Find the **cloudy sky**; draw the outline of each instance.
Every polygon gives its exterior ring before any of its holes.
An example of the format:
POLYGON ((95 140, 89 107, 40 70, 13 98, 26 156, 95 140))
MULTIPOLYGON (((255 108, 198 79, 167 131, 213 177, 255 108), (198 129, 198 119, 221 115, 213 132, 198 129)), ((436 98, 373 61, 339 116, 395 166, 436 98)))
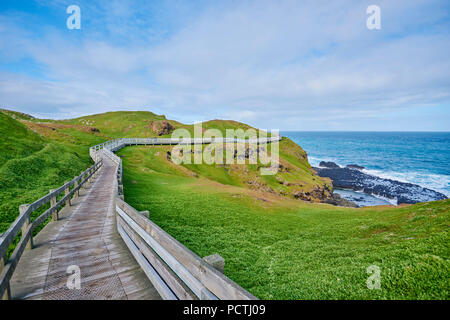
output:
POLYGON ((425 0, 271 1, 226 1, 90 0, 1 0, 0 5, 0 106, 48 118, 65 118, 116 110, 149 110, 186 123, 217 118, 239 120, 264 129, 299 130, 450 130, 450 1, 425 0), (381 7, 381 30, 368 30, 366 9, 371 3, 381 7), (81 30, 70 30, 66 27, 67 7, 74 4, 81 8, 81 30))

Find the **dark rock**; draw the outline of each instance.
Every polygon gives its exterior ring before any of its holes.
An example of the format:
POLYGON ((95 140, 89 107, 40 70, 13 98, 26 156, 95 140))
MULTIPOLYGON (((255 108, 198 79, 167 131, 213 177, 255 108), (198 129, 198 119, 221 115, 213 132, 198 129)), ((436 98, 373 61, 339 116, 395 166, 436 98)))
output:
POLYGON ((357 170, 346 168, 325 168, 313 167, 319 176, 332 179, 334 188, 339 188, 350 189, 356 191, 362 191, 368 194, 376 195, 391 199, 397 199, 398 204, 406 203, 407 204, 412 204, 422 202, 446 199, 448 198, 443 194, 430 189, 424 188, 418 185, 396 181, 390 179, 386 179, 370 175, 357 170))
POLYGON ((292 191, 292 195, 295 199, 299 199, 305 201, 311 201, 312 199, 309 192, 306 192, 298 190, 293 192, 292 191))
POLYGON ((333 193, 331 197, 331 198, 324 200, 323 203, 326 203, 331 204, 337 206, 350 207, 357 208, 358 206, 357 204, 351 201, 341 197, 339 194, 335 193, 333 193))
POLYGON ((361 170, 365 169, 365 167, 357 165, 358 164, 349 164, 345 167, 347 168, 359 170, 361 170))
POLYGON ((91 127, 90 130, 92 132, 97 132, 97 133, 101 131, 97 128, 93 127, 91 127))
POLYGON ((152 131, 160 136, 170 134, 174 129, 174 128, 168 121, 164 120, 159 120, 161 121, 151 121, 146 127, 152 129, 152 131))
POLYGON ((331 162, 321 161, 319 164, 320 167, 331 168, 340 168, 340 166, 333 162, 331 162))
MULTIPOLYGON (((311 191, 295 190, 290 194, 296 199, 299 199, 305 201, 323 201, 331 198, 331 190, 329 190, 327 186, 323 187, 317 186, 311 191)), ((291 185, 299 185, 301 184, 294 183, 292 184, 288 184, 291 185)))

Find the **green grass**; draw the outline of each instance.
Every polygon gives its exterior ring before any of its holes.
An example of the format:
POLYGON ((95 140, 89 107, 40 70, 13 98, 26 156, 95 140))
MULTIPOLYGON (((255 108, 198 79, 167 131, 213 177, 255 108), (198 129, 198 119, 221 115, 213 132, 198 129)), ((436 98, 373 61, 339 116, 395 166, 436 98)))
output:
MULTIPOLYGON (((0 153, 2 161, 0 168, 0 233, 4 232, 17 217, 19 213, 19 205, 33 202, 48 193, 50 189, 58 187, 83 171, 92 163, 88 153, 89 146, 105 140, 102 138, 76 131, 70 132, 64 129, 48 130, 57 135, 60 139, 55 139, 52 135, 38 134, 29 129, 22 123, 0 112, 0 130, 2 139, 0 141, 0 153)), ((24 123, 34 128, 31 124, 26 121, 24 123)), ((41 133, 47 133, 44 129, 41 133)), ((35 215, 39 214, 38 210, 35 215)))
POLYGON ((139 210, 149 210, 151 219, 200 256, 218 253, 226 259, 225 274, 258 297, 264 299, 449 299, 449 293, 449 224, 450 200, 434 202, 399 208, 384 207, 380 208, 350 209, 274 197, 265 198, 244 188, 231 184, 221 184, 200 174, 213 169, 196 167, 197 178, 191 171, 172 165, 155 155, 158 148, 129 147, 119 152, 124 160, 125 200, 139 210), (366 267, 376 264, 381 270, 381 290, 369 290, 366 285, 367 278, 366 267))
MULTIPOLYGON (((125 200, 139 210, 149 210, 151 219, 188 247, 201 256, 218 253, 226 259, 225 274, 259 298, 274 299, 449 299, 449 252, 450 200, 434 202, 398 208, 386 207, 351 209, 304 202, 292 199, 291 192, 298 190, 310 191, 315 187, 331 186, 330 181, 319 177, 312 172, 303 149, 288 139, 284 139, 280 144, 280 162, 286 170, 274 176, 261 177, 258 173, 258 165, 237 166, 233 165, 189 165, 177 166, 167 160, 166 153, 171 147, 129 147, 119 151, 124 160, 125 200), (381 268, 381 290, 370 290, 366 287, 367 267, 374 264, 381 268), (264 185, 272 190, 253 188, 249 181, 264 185)), ((108 113, 61 121, 35 119, 22 114, 8 111, 6 116, 0 111, 0 233, 5 231, 18 215, 18 205, 25 203, 31 203, 87 168, 91 163, 88 150, 90 146, 113 138, 155 136, 148 126, 151 121, 166 121, 165 117, 148 112, 128 112, 108 113)), ((238 122, 213 120, 203 123, 205 129, 250 128, 238 122)), ((176 128, 185 128, 192 132, 193 126, 167 120, 176 128)))
POLYGON ((0 112, 0 154, 0 167, 4 165, 9 159, 20 158, 28 156, 44 147, 43 141, 39 135, 33 132, 20 122, 13 119, 2 112, 0 112))

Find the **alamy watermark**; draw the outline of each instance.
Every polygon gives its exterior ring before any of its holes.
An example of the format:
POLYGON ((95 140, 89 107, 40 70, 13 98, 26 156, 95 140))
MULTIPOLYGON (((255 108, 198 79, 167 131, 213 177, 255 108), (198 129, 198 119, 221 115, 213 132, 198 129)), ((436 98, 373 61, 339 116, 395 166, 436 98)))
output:
POLYGON ((79 6, 77 5, 71 5, 67 7, 66 12, 66 13, 71 15, 66 19, 66 25, 69 30, 77 29, 81 29, 81 10, 79 6))
MULTIPOLYGON (((366 25, 369 30, 381 30, 381 8, 377 5, 369 5, 366 10, 366 12, 369 16, 366 21, 366 25)), ((81 29, 81 8, 77 5, 71 5, 66 8, 66 13, 71 15, 66 19, 66 25, 69 30, 77 29, 77 30, 81 29)))
POLYGON ((369 16, 366 21, 366 25, 369 30, 380 30, 381 28, 381 10, 379 6, 375 5, 371 5, 367 7, 366 12, 369 16))
POLYGON ((203 130, 201 122, 194 124, 194 134, 192 138, 191 132, 186 129, 177 129, 173 131, 172 138, 181 141, 170 151, 170 158, 176 164, 252 164, 259 165, 261 175, 274 175, 278 172, 279 164, 279 130, 272 130, 269 137, 267 131, 250 128, 246 130, 242 129, 225 129, 225 138, 221 130, 213 129, 203 130))
POLYGON ((371 290, 376 289, 381 289, 381 269, 376 265, 371 265, 367 267, 366 272, 366 273, 370 275, 367 279, 366 282, 367 288, 371 290))
POLYGON ((81 289, 81 271, 79 266, 77 265, 71 265, 67 268, 66 273, 70 275, 69 276, 66 283, 67 288, 71 290, 76 289, 78 290, 81 289))

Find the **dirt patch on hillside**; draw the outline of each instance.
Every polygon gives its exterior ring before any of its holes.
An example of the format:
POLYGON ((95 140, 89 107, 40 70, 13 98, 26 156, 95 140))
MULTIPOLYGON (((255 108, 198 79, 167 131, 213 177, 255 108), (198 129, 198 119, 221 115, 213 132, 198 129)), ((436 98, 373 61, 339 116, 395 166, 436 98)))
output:
POLYGON ((146 128, 150 129, 156 134, 159 136, 166 135, 170 134, 175 128, 171 123, 165 120, 160 120, 158 121, 149 121, 149 122, 146 126, 146 128))

